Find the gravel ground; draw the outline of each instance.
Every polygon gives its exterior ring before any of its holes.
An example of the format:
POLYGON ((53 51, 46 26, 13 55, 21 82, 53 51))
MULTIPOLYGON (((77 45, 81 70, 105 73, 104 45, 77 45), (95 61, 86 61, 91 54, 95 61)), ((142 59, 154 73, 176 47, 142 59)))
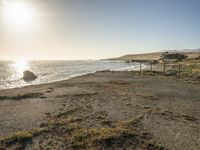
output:
MULTIPOLYGON (((135 72, 113 72, 105 71, 74 78, 64 81, 41 85, 36 85, 28 87, 16 89, 4 90, 0 91, 0 137, 7 137, 19 131, 28 130, 39 127, 46 120, 62 116, 63 114, 67 116, 72 115, 83 119, 77 123, 85 128, 113 128, 115 123, 119 121, 124 121, 139 117, 139 131, 144 131, 151 135, 151 139, 155 141, 166 149, 187 150, 200 150, 200 84, 193 84, 188 82, 184 82, 173 77, 168 77, 157 74, 148 75, 135 72)), ((51 132, 33 138, 25 144, 24 149, 41 149, 45 145, 44 141, 55 139, 51 132)), ((61 139, 57 139, 57 143, 52 144, 50 149, 69 149, 61 133, 57 133, 61 139)), ((143 149, 139 143, 134 144, 134 149, 143 149)), ((130 143, 123 145, 124 149, 128 147, 133 148, 130 143)), ((121 147, 116 145, 112 147, 121 147)))

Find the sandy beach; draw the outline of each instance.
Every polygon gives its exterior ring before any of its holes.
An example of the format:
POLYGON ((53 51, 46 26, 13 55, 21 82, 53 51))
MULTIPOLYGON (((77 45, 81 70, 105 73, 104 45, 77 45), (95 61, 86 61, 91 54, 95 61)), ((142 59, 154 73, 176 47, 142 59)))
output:
POLYGON ((200 103, 200 85, 180 80, 174 77, 167 77, 157 73, 121 72, 116 72, 104 71, 73 78, 69 80, 40 85, 36 85, 22 88, 5 90, 0 90, 0 124, 1 148, 26 149, 83 149, 119 149, 123 148, 128 149, 159 149, 196 150, 200 149, 200 111, 199 107, 200 103))

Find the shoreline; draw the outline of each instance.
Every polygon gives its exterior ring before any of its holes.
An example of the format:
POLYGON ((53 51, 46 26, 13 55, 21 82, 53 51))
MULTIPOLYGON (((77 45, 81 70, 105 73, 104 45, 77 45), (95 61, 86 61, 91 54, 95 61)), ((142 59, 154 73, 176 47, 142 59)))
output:
MULTIPOLYGON (((97 72, 103 72, 108 71, 113 72, 122 71, 126 72, 127 71, 138 71, 139 69, 135 70, 105 70, 95 71, 87 73, 83 74, 85 73, 77 75, 74 75, 71 77, 64 79, 51 81, 43 83, 35 83, 28 85, 21 85, 16 87, 10 88, 3 88, 1 89, 0 87, 0 91, 7 90, 15 89, 28 87, 31 86, 36 86, 34 85, 38 86, 36 85, 40 86, 38 85, 52 84, 58 82, 66 81, 74 78, 84 76, 89 74, 93 74, 97 72)), ((18 80, 22 80, 24 79, 20 79, 18 80)))
MULTIPOLYGON (((116 67, 116 69, 103 69, 105 68, 99 69, 95 68, 92 70, 87 70, 86 72, 82 71, 85 73, 75 72, 72 74, 69 73, 67 76, 61 76, 57 78, 55 78, 56 76, 53 78, 51 78, 47 76, 43 76, 40 74, 39 73, 35 75, 39 76, 39 78, 35 80, 28 82, 24 82, 22 78, 18 77, 14 80, 6 80, 2 82, 2 88, 1 86, 0 90, 9 89, 20 88, 32 85, 37 85, 50 83, 62 81, 70 79, 74 77, 76 77, 89 74, 91 73, 95 73, 97 71, 95 70, 100 71, 108 70, 115 71, 123 71, 127 69, 132 68, 132 66, 136 66, 133 63, 130 67, 130 65, 123 66, 122 68, 116 67)), ((125 64, 124 61, 123 64, 125 64)))
MULTIPOLYGON (((119 71, 105 70, 101 70, 103 71, 98 71, 84 74, 80 75, 77 75, 76 77, 76 75, 72 77, 67 79, 57 80, 45 83, 39 83, 28 85, 26 85, 22 86, 24 85, 17 87, 2 89, 0 89, 0 93, 1 91, 12 90, 26 88, 34 86, 44 86, 50 84, 54 84, 55 82, 55 84, 60 82, 64 82, 72 79, 75 78, 83 76, 88 76, 86 75, 94 74, 98 72, 103 72, 107 71, 112 72, 117 72, 119 71)), ((118 72, 122 72, 124 71, 120 71, 118 72)), ((126 72, 125 70, 124 72, 126 72)))
MULTIPOLYGON (((137 71, 98 71, 66 80, 12 89, 0 90, 0 137, 10 140, 12 135, 18 132, 16 138, 22 138, 22 132, 25 137, 28 131, 29 138, 22 140, 18 140, 9 145, 0 140, 0 146, 12 147, 16 145, 32 149, 40 147, 46 147, 44 142, 55 141, 56 136, 61 137, 56 140, 58 143, 51 142, 51 148, 62 147, 69 148, 73 145, 62 145, 66 142, 64 136, 67 132, 62 128, 67 125, 62 120, 75 120, 67 124, 74 127, 69 137, 68 141, 73 140, 73 134, 78 132, 91 135, 94 130, 101 135, 103 130, 107 133, 100 138, 110 138, 111 131, 118 135, 112 134, 113 138, 121 137, 125 143, 124 146, 130 147, 134 145, 138 147, 142 146, 146 146, 139 142, 141 140, 148 145, 153 145, 154 149, 159 148, 158 143, 165 149, 198 149, 200 146, 197 140, 200 139, 200 112, 198 107, 200 103, 199 99, 200 95, 200 91, 199 84, 186 83, 181 80, 177 81, 175 77, 168 77, 154 72, 145 72, 141 73, 137 71), (121 131, 125 134, 130 135, 134 132, 137 137, 136 143, 129 145, 130 140, 134 141, 131 136, 123 137, 121 131), (29 131, 33 129, 42 132, 36 134, 31 132, 31 137, 29 131), (145 138, 140 134, 144 132, 150 137, 145 138), (130 124, 132 119, 135 120, 133 126, 130 124), (131 126, 127 130, 126 125, 131 126), (42 141, 39 145, 37 141, 42 141), (154 141, 152 144, 150 141, 154 141)), ((92 146, 85 141, 81 141, 86 149, 92 146)), ((116 148, 121 144, 117 144, 112 146, 116 148)), ((104 142, 109 139, 101 139, 104 142)))

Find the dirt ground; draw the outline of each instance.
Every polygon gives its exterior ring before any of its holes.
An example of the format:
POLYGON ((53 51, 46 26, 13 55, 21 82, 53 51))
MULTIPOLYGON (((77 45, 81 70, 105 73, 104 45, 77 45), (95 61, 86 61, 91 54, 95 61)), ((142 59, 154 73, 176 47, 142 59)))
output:
POLYGON ((4 90, 0 91, 0 136, 2 137, 0 149, 10 148, 17 149, 113 149, 135 149, 139 150, 143 149, 156 150, 168 149, 171 150, 200 150, 200 84, 193 84, 188 81, 186 82, 173 77, 168 77, 157 74, 142 74, 135 72, 115 72, 105 71, 74 78, 64 81, 41 85, 36 85, 28 87, 16 89, 4 90), (33 129, 45 129, 38 133, 28 132, 33 129))

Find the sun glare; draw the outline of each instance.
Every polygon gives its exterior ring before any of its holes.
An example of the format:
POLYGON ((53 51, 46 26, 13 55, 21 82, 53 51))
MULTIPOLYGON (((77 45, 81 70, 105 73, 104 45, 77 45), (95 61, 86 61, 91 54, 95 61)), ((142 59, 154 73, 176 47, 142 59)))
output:
POLYGON ((23 76, 22 75, 24 71, 29 69, 29 66, 27 61, 25 60, 19 59, 21 60, 16 60, 13 65, 13 67, 17 75, 18 74, 19 76, 23 76))
POLYGON ((9 25, 13 26, 11 27, 21 28, 30 27, 32 25, 34 18, 34 10, 28 3, 20 1, 10 2, 8 2, 8 1, 4 3, 4 8, 3 10, 4 16, 9 25))

